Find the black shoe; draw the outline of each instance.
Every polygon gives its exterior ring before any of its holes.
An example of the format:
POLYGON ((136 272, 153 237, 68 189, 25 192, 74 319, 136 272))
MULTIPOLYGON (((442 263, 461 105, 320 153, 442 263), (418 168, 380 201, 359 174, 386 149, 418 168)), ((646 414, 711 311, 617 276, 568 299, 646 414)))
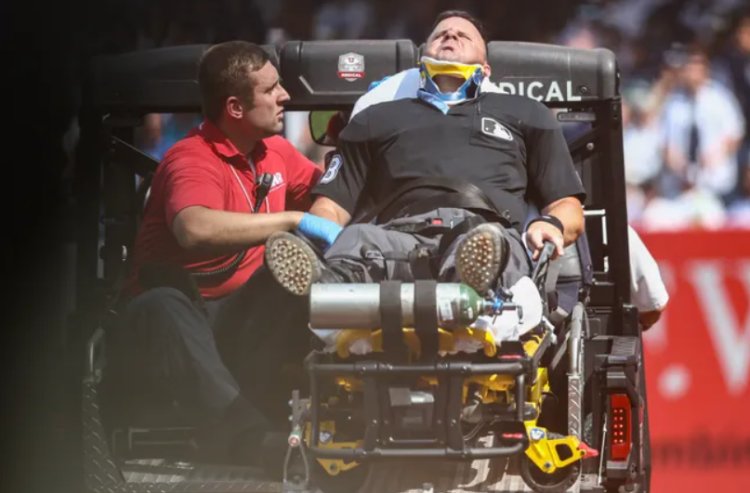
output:
POLYGON ((300 296, 309 294, 312 284, 320 279, 322 271, 321 260, 309 244, 299 237, 287 232, 278 232, 271 235, 266 242, 264 256, 266 265, 278 283, 286 290, 292 294, 300 296))
POLYGON ((197 429, 190 444, 192 451, 192 458, 198 462, 209 463, 233 463, 243 465, 251 465, 252 452, 259 448, 270 425, 267 419, 248 401, 243 396, 238 396, 228 407, 221 418, 206 424, 197 429))
POLYGON ((468 285, 482 296, 490 289, 495 289, 500 275, 507 264, 508 251, 509 247, 502 227, 495 223, 483 223, 471 229, 461 241, 456 250, 456 269, 461 282, 468 285))
POLYGON ((265 264, 279 284, 291 294, 301 296, 309 294, 313 283, 340 283, 365 282, 362 274, 355 272, 347 265, 342 264, 328 265, 315 250, 309 241, 296 235, 286 232, 278 232, 270 236, 265 245, 265 264))
POLYGON ((248 431, 237 436, 234 441, 231 450, 231 463, 247 466, 263 470, 269 478, 280 480, 283 474, 283 465, 288 447, 288 432, 257 431, 248 431))

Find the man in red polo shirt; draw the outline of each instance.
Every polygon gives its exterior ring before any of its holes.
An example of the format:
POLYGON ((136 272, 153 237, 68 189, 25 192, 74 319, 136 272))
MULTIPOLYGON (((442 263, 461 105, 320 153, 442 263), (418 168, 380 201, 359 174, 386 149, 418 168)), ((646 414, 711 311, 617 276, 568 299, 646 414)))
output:
POLYGON ((133 297, 126 306, 117 335, 119 365, 128 382, 144 386, 202 417, 194 440, 198 458, 248 463, 262 455, 262 444, 268 440, 269 423, 256 406, 262 388, 243 381, 273 380, 274 364, 282 358, 284 330, 295 325, 305 327, 299 310, 270 317, 264 307, 271 303, 286 304, 283 289, 276 289, 271 277, 261 268, 264 242, 274 232, 295 230, 325 247, 330 245, 341 228, 334 223, 303 212, 310 204, 309 191, 318 180, 321 171, 278 134, 283 128, 283 105, 290 97, 281 85, 277 71, 262 47, 238 41, 215 45, 205 52, 200 62, 198 75, 205 121, 167 152, 155 175, 136 241, 134 263, 127 290, 133 297), (216 337, 221 332, 227 340, 244 342, 236 359, 244 363, 229 370, 217 347, 216 337), (239 339, 231 333, 245 334, 239 339), (255 375, 237 374, 254 371, 255 375), (261 362, 254 366, 246 361, 261 362))

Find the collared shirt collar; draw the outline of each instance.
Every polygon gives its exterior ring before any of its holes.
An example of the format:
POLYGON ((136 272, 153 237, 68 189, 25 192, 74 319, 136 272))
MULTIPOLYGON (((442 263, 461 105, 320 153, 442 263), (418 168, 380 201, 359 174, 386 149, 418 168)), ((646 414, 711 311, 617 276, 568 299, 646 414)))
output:
POLYGON ((501 92, 497 86, 489 80, 489 77, 484 77, 479 84, 476 90, 472 96, 459 100, 448 102, 429 92, 423 89, 418 88, 416 97, 424 101, 446 115, 451 107, 474 99, 478 97, 485 92, 501 92))
POLYGON ((198 126, 197 133, 202 136, 207 143, 211 146, 216 153, 228 160, 232 160, 239 156, 245 157, 236 147, 231 141, 214 123, 209 120, 205 120, 198 126))
POLYGON ((420 88, 417 93, 417 97, 440 111, 444 114, 447 114, 450 108, 447 102, 442 100, 434 94, 428 92, 420 88))
POLYGON ((241 158, 242 163, 247 163, 248 159, 255 162, 261 159, 266 151, 266 145, 263 139, 258 141, 252 150, 248 155, 244 155, 238 150, 234 144, 218 127, 218 126, 209 120, 204 120, 198 127, 196 131, 213 148, 214 152, 223 157, 229 162, 235 162, 236 159, 241 158))
POLYGON ((260 160, 266 152, 266 143, 262 140, 258 141, 248 155, 244 155, 240 151, 228 137, 211 120, 203 120, 195 131, 199 135, 212 147, 215 153, 220 155, 229 162, 232 162, 239 157, 244 164, 249 160, 256 161, 260 160))

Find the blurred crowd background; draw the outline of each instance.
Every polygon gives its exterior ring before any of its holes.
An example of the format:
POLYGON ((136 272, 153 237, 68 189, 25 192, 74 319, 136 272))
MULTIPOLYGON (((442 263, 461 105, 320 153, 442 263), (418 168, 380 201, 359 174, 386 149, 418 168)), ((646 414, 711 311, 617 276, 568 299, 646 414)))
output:
MULTIPOLYGON (((694 228, 750 228, 750 6, 746 0, 545 0, 522 2, 501 0, 119 0, 109 4, 90 54, 119 52, 196 43, 213 43, 234 39, 276 44, 292 39, 327 39, 408 38, 419 44, 425 40, 437 12, 451 8, 468 10, 483 21, 490 39, 547 42, 582 48, 607 47, 616 53, 622 74, 624 137, 629 220, 638 228, 646 231, 694 228)), ((197 115, 149 115, 140 138, 143 147, 157 158, 195 123, 197 115)), ((314 160, 322 155, 308 137, 306 115, 287 115, 287 136, 314 160)))

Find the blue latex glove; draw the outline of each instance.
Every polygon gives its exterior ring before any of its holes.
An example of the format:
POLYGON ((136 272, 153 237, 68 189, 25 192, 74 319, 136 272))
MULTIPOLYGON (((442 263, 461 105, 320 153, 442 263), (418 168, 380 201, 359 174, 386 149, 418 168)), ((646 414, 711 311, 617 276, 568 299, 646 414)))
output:
POLYGON ((302 218, 296 230, 306 237, 320 244, 325 251, 331 246, 338 236, 342 229, 342 227, 336 223, 327 219, 308 213, 304 213, 302 218))

